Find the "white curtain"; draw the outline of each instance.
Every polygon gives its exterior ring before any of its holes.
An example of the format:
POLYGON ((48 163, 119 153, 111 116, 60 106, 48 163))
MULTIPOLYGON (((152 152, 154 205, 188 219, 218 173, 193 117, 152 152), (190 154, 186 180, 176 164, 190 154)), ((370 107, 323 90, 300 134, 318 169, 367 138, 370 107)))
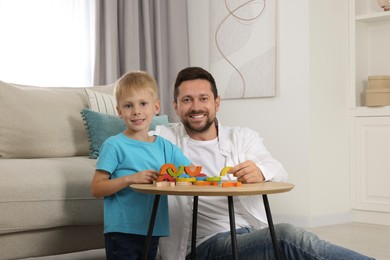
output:
POLYGON ((155 77, 160 88, 160 97, 162 106, 161 113, 168 115, 171 121, 178 121, 172 108, 173 88, 174 81, 178 71, 189 65, 189 48, 187 26, 187 1, 167 0, 41 0, 0 0, 0 80, 20 84, 42 86, 86 86, 108 84, 112 83, 127 71, 134 70, 146 70, 155 77))
POLYGON ((94 0, 33 0, 0 0, 0 80, 21 84, 43 86, 91 86, 93 82, 93 65, 93 51, 91 47, 93 40, 91 33, 93 22, 91 24, 94 7, 94 0))

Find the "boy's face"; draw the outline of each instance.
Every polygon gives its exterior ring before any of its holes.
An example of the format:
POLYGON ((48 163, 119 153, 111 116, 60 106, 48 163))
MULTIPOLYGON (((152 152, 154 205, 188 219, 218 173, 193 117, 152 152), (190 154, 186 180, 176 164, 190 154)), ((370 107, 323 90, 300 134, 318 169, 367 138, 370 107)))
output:
POLYGON ((123 119, 127 126, 127 132, 129 133, 148 132, 154 116, 159 113, 160 109, 160 102, 155 100, 150 92, 146 90, 141 90, 128 95, 124 95, 119 101, 117 108, 119 116, 123 119))
POLYGON ((183 81, 179 87, 179 94, 177 99, 174 103, 174 108, 181 121, 186 128, 188 133, 200 134, 204 134, 208 132, 215 121, 216 113, 219 110, 220 100, 219 96, 215 99, 209 82, 207 80, 199 79, 183 81))

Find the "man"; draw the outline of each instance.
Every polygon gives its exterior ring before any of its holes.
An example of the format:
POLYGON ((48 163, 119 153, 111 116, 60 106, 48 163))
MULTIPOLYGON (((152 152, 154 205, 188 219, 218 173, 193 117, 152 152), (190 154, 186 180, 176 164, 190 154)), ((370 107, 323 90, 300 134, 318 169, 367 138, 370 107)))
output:
MULTIPOLYGON (((220 103, 215 81, 211 74, 202 68, 190 67, 179 72, 174 87, 174 109, 182 122, 172 127, 158 127, 155 133, 164 137, 179 146, 192 163, 203 167, 202 172, 210 176, 218 176, 221 169, 227 166, 233 166, 230 171, 235 177, 230 174, 226 175, 225 179, 236 179, 244 183, 256 183, 266 181, 274 181, 279 182, 287 180, 287 173, 281 164, 272 157, 263 144, 261 139, 256 132, 247 128, 231 127, 222 126, 216 117, 220 103)), ((236 219, 238 254, 240 259, 274 259, 274 253, 261 196, 237 196, 234 200, 236 219)), ((214 197, 200 196, 198 205, 197 246, 197 259, 219 259, 232 258, 231 242, 227 199, 223 197, 214 197)), ((348 249, 339 247, 321 240, 315 235, 304 230, 288 224, 275 224, 275 231, 284 259, 371 259, 348 249)), ((190 254, 190 236, 192 209, 192 197, 178 196, 169 196, 171 236, 160 240, 160 252, 163 259, 183 259, 190 254)))

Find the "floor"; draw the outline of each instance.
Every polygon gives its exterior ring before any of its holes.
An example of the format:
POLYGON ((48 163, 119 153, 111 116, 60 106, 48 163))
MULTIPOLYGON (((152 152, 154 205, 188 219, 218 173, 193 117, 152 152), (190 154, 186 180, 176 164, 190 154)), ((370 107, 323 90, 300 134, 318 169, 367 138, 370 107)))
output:
POLYGON ((356 223, 350 223, 348 224, 337 225, 307 229, 316 234, 322 239, 353 250, 368 256, 370 256, 378 260, 390 260, 390 226, 368 224, 356 223))
MULTIPOLYGON (((346 224, 336 225, 307 229, 318 235, 321 239, 326 240, 338 245, 349 248, 353 250, 375 258, 378 260, 386 260, 390 259, 390 226, 373 225, 369 224, 355 223, 350 223, 346 224)), ((105 258, 103 249, 101 249, 63 255, 52 256, 33 258, 27 258, 23 260, 104 260, 105 258)))

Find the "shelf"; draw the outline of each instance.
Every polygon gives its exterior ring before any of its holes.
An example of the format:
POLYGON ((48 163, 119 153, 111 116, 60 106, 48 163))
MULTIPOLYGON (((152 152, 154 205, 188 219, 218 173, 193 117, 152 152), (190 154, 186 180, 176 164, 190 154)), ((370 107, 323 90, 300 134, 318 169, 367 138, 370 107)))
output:
POLYGON ((384 106, 380 107, 361 107, 351 108, 351 112, 353 116, 360 117, 390 117, 390 106, 384 106))
MULTIPOLYGON (((390 54, 387 50, 390 45, 390 15, 390 11, 383 11, 374 1, 360 0, 351 0, 351 14, 350 27, 351 57, 350 56, 351 72, 350 85, 351 93, 350 98, 354 99, 353 105, 357 107, 357 116, 374 116, 377 111, 388 111, 388 109, 379 109, 371 107, 368 109, 361 110, 365 104, 365 91, 368 86, 367 78, 372 75, 390 75, 390 65, 389 67, 390 54)), ((388 116, 388 112, 385 112, 385 116, 388 116)))
POLYGON ((388 11, 386 12, 376 13, 361 15, 356 16, 355 19, 358 22, 362 22, 367 23, 381 21, 390 21, 390 11, 388 11))

